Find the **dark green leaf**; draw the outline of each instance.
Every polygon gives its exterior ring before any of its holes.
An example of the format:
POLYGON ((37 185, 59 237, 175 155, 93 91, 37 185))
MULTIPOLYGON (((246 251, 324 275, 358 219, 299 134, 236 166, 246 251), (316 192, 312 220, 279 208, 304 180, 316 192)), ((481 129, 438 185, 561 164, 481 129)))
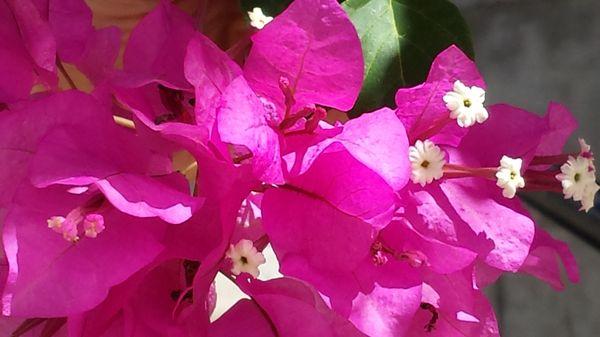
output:
POLYGON ((354 24, 361 39, 365 64, 365 78, 362 90, 357 103, 349 115, 354 118, 365 112, 371 111, 382 106, 394 106, 394 94, 399 87, 409 87, 423 82, 427 75, 430 65, 437 54, 452 44, 457 44, 468 56, 473 57, 473 49, 469 31, 465 21, 456 7, 447 0, 346 0, 343 5, 354 24))

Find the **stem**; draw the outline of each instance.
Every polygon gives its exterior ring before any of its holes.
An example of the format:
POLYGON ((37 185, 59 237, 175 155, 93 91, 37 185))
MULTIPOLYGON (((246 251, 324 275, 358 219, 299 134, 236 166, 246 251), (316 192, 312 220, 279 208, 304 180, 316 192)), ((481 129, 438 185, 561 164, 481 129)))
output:
POLYGON ((194 161, 181 171, 180 172, 181 174, 186 175, 191 171, 197 168, 198 167, 198 163, 195 161, 194 161))
POLYGON ((454 178, 475 177, 479 177, 493 180, 495 179, 495 175, 498 169, 495 167, 490 167, 474 168, 460 165, 452 164, 446 164, 443 169, 445 178, 454 178))
POLYGON ((113 118, 116 124, 130 129, 135 129, 135 124, 132 120, 124 118, 119 116, 113 115, 113 118))
POLYGON ((577 155, 578 154, 574 154, 570 153, 572 154, 564 154, 548 156, 535 156, 530 163, 530 166, 541 165, 557 165, 565 163, 569 158, 571 156, 576 157, 577 155))
POLYGON ((249 153, 242 155, 238 157, 234 157, 232 160, 235 164, 239 164, 243 161, 247 159, 249 159, 253 157, 253 155, 250 151, 249 153))
POLYGON ((56 63, 57 67, 62 75, 64 76, 68 83, 71 88, 76 90, 78 89, 75 83, 70 76, 64 67, 62 62, 58 56, 57 54, 56 59, 56 63))
POLYGON ((262 193, 266 192, 267 189, 275 187, 275 186, 267 184, 262 184, 258 186, 251 189, 252 192, 262 193))
POLYGON ((418 135, 411 137, 410 142, 412 144, 417 140, 425 140, 435 135, 442 129, 450 122, 453 120, 448 115, 433 122, 430 127, 426 129, 418 135))
POLYGON ((31 319, 27 319, 12 332, 11 337, 18 337, 23 335, 40 324, 46 321, 48 319, 46 318, 29 318, 31 319))

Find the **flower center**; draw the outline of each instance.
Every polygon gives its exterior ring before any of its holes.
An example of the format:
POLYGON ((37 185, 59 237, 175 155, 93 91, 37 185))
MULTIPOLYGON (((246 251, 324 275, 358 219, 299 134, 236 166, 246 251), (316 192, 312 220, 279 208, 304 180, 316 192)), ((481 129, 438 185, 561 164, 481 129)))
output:
POLYGON ((579 182, 581 178, 581 174, 580 173, 576 173, 574 176, 574 180, 575 182, 579 182))
POLYGON ((421 167, 426 168, 430 165, 430 162, 426 160, 425 160, 421 163, 421 167))
POLYGON ((103 194, 97 192, 81 206, 75 208, 68 213, 66 217, 60 216, 53 216, 46 220, 49 228, 62 235, 65 240, 75 243, 79 241, 79 225, 83 224, 83 231, 85 235, 90 238, 94 238, 105 229, 104 222, 104 217, 100 213, 105 207, 106 200, 103 194))
POLYGON ((472 104, 470 100, 468 99, 464 99, 463 104, 464 106, 468 108, 471 107, 472 104))
POLYGON ((248 264, 248 259, 244 256, 243 255, 240 259, 241 263, 245 265, 248 264))

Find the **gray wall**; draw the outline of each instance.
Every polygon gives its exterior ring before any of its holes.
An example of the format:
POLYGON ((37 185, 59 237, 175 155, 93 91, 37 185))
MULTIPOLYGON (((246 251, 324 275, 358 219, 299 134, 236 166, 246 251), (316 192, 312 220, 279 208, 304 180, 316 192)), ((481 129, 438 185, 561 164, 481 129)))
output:
MULTIPOLYGON (((470 24, 474 39, 477 61, 489 87, 487 95, 489 102, 508 102, 543 114, 548 102, 552 100, 568 105, 580 122, 579 134, 586 138, 596 152, 600 152, 600 35, 600 0, 455 0, 470 24)), ((579 284, 569 286, 564 292, 556 293, 548 286, 529 277, 512 275, 504 278, 489 291, 500 319, 501 331, 504 337, 522 336, 531 337, 585 337, 600 336, 600 252, 560 226, 556 221, 532 209, 538 223, 559 238, 570 244, 580 264, 582 279, 579 284)), ((600 226, 598 219, 590 215, 588 226, 600 226)), ((570 145, 575 146, 573 139, 570 145)))

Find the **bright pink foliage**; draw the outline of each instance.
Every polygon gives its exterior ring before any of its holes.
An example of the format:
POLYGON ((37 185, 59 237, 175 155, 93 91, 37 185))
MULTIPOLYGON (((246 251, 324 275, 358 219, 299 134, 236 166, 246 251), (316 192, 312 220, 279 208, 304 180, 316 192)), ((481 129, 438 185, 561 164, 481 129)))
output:
POLYGON ((0 1, 0 155, 0 227, 2 231, 0 279, 3 336, 24 328, 23 336, 116 337, 231 337, 321 336, 338 337, 499 336, 498 323, 482 289, 507 271, 531 274, 558 289, 564 288, 559 258, 572 282, 580 280, 577 265, 568 247, 538 227, 518 199, 506 199, 493 176, 503 155, 524 160, 520 171, 534 188, 561 189, 552 170, 547 158, 557 158, 577 124, 567 109, 553 102, 544 117, 504 104, 488 106, 489 119, 466 129, 451 119, 444 98, 458 80, 470 87, 487 88, 475 64, 454 45, 437 55, 425 83, 397 90, 395 107, 384 107, 344 123, 326 124, 328 109, 351 110, 361 89, 364 68, 360 40, 351 22, 336 0, 297 0, 263 29, 246 36, 249 53, 234 59, 198 30, 198 20, 163 0, 135 26, 126 46, 122 69, 115 69, 121 34, 115 27, 97 29, 92 26, 92 13, 83 0, 0 1), (427 184, 414 183, 410 150, 421 139, 434 142, 446 160, 442 177, 427 184), (234 262, 249 268, 270 243, 284 276, 257 280, 245 269, 234 273, 234 262), (220 272, 247 295, 217 319, 210 319, 222 294, 215 291, 214 279, 220 272), (64 62, 75 66, 95 84, 92 94, 77 90, 59 91, 57 73, 64 62), (235 262, 238 244, 246 240, 255 247, 235 262), (189 167, 173 166, 173 158, 186 151, 189 167), (34 83, 43 85, 42 93, 30 94, 34 83))

